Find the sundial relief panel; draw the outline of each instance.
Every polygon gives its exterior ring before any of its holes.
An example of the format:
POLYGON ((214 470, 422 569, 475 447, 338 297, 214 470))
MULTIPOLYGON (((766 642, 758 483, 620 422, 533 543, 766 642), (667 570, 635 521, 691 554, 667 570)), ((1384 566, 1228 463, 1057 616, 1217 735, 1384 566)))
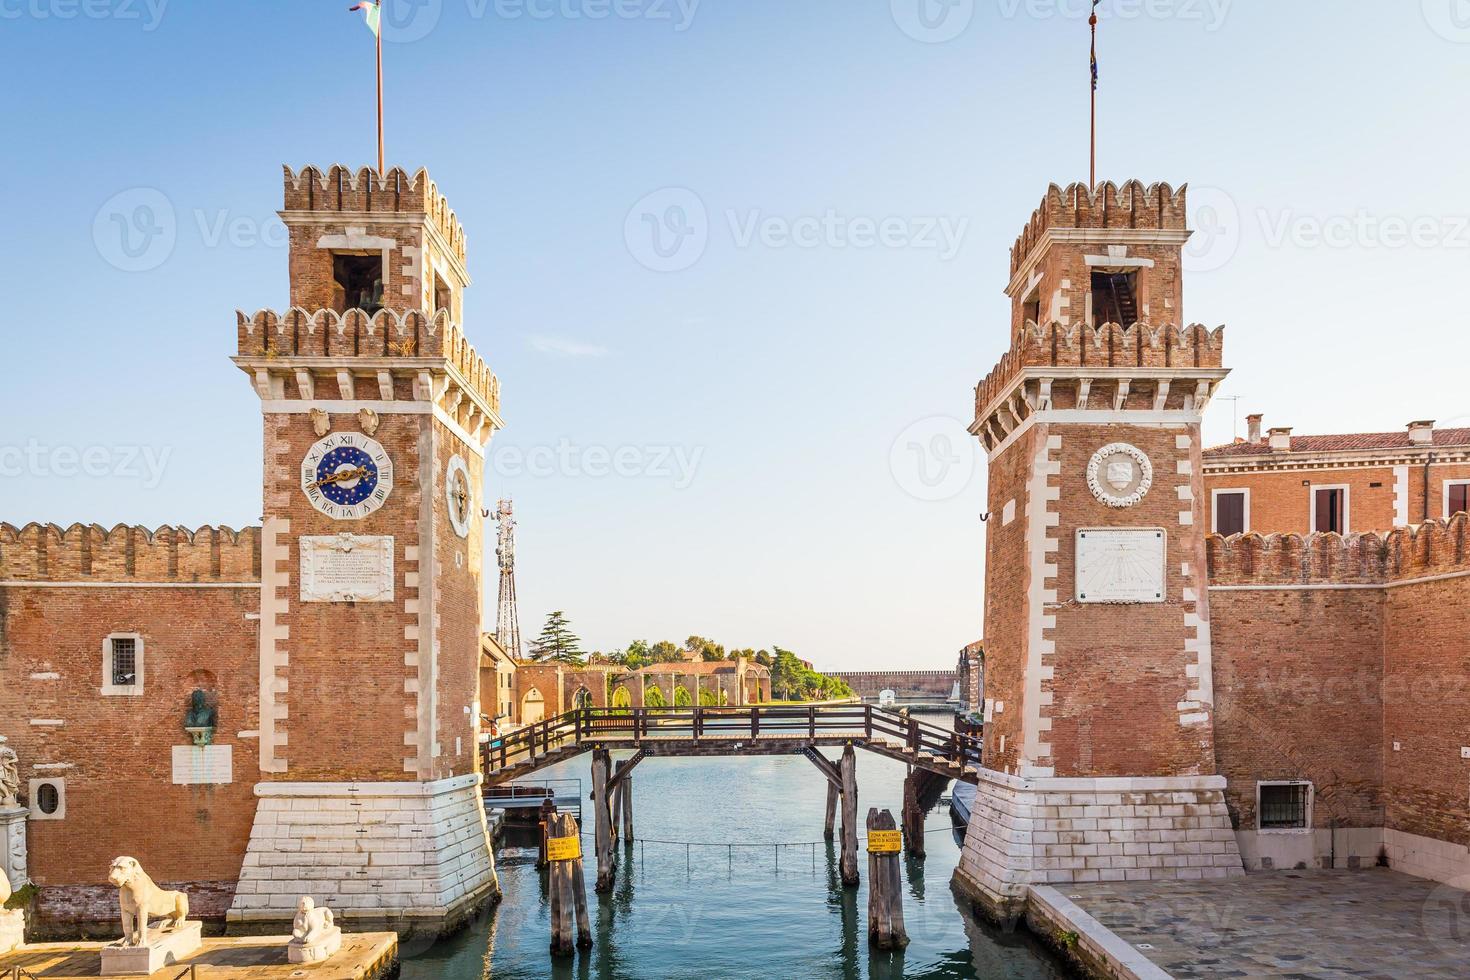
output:
POLYGON ((1075 572, 1077 601, 1083 603, 1162 603, 1165 596, 1166 531, 1161 528, 1082 528, 1077 530, 1075 572))

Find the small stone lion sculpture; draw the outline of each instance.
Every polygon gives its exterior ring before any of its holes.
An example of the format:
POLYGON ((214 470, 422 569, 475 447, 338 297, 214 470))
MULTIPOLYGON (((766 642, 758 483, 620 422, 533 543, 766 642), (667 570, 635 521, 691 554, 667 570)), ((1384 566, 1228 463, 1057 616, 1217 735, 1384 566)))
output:
POLYGON ((316 908, 313 897, 303 896, 298 903, 298 910, 293 921, 292 942, 301 945, 313 945, 321 941, 334 926, 334 916, 329 907, 316 908))
POLYGON ((131 857, 121 856, 112 861, 108 876, 109 881, 118 888, 123 935, 121 946, 146 946, 148 942, 148 925, 150 916, 166 917, 160 931, 172 931, 183 926, 187 919, 189 907, 187 895, 183 892, 160 889, 145 872, 138 861, 131 857))

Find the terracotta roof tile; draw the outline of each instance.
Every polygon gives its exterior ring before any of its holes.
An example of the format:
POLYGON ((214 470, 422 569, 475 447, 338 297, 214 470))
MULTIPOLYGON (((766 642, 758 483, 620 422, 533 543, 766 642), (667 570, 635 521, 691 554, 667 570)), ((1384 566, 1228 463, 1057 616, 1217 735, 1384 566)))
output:
MULTIPOLYGON (((1291 453, 1316 453, 1349 451, 1396 450, 1423 448, 1411 442, 1407 430, 1392 432, 1291 436, 1291 453)), ((1203 454, 1206 459, 1217 459, 1270 454, 1269 443, 1263 441, 1258 443, 1240 442, 1207 448, 1203 454)), ((1433 448, 1470 447, 1470 428, 1434 429, 1433 436, 1433 448)))

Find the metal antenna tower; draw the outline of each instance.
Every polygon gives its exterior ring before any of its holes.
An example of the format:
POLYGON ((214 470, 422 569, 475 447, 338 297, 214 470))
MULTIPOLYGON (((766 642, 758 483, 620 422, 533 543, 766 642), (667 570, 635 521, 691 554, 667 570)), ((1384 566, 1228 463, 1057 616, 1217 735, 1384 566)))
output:
POLYGON ((522 655, 521 641, 519 628, 514 570, 514 533, 515 523, 512 513, 512 501, 503 498, 497 505, 496 518, 498 525, 498 533, 496 553, 500 572, 498 605, 496 624, 496 641, 514 658, 519 659, 522 655))

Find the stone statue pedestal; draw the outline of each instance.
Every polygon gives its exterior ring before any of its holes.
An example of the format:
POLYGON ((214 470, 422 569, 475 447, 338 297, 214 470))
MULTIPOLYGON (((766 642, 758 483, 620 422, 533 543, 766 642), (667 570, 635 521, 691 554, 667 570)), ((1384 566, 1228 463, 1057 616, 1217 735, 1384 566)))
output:
POLYGON ((202 946, 202 924, 198 921, 187 921, 174 931, 157 934, 147 946, 131 947, 111 944, 101 950, 101 976, 145 976, 181 960, 197 951, 202 946))
POLYGON ((10 952, 24 945, 24 912, 20 910, 6 910, 0 909, 0 955, 10 952))
POLYGON ((0 806, 0 872, 7 876, 12 887, 19 888, 28 881, 27 864, 26 823, 29 813, 28 808, 17 806, 0 806))
POLYGON ((341 927, 332 926, 324 930, 318 940, 309 944, 292 940, 287 946, 288 962, 292 964, 305 964, 316 963, 326 960, 340 950, 342 939, 341 927))

